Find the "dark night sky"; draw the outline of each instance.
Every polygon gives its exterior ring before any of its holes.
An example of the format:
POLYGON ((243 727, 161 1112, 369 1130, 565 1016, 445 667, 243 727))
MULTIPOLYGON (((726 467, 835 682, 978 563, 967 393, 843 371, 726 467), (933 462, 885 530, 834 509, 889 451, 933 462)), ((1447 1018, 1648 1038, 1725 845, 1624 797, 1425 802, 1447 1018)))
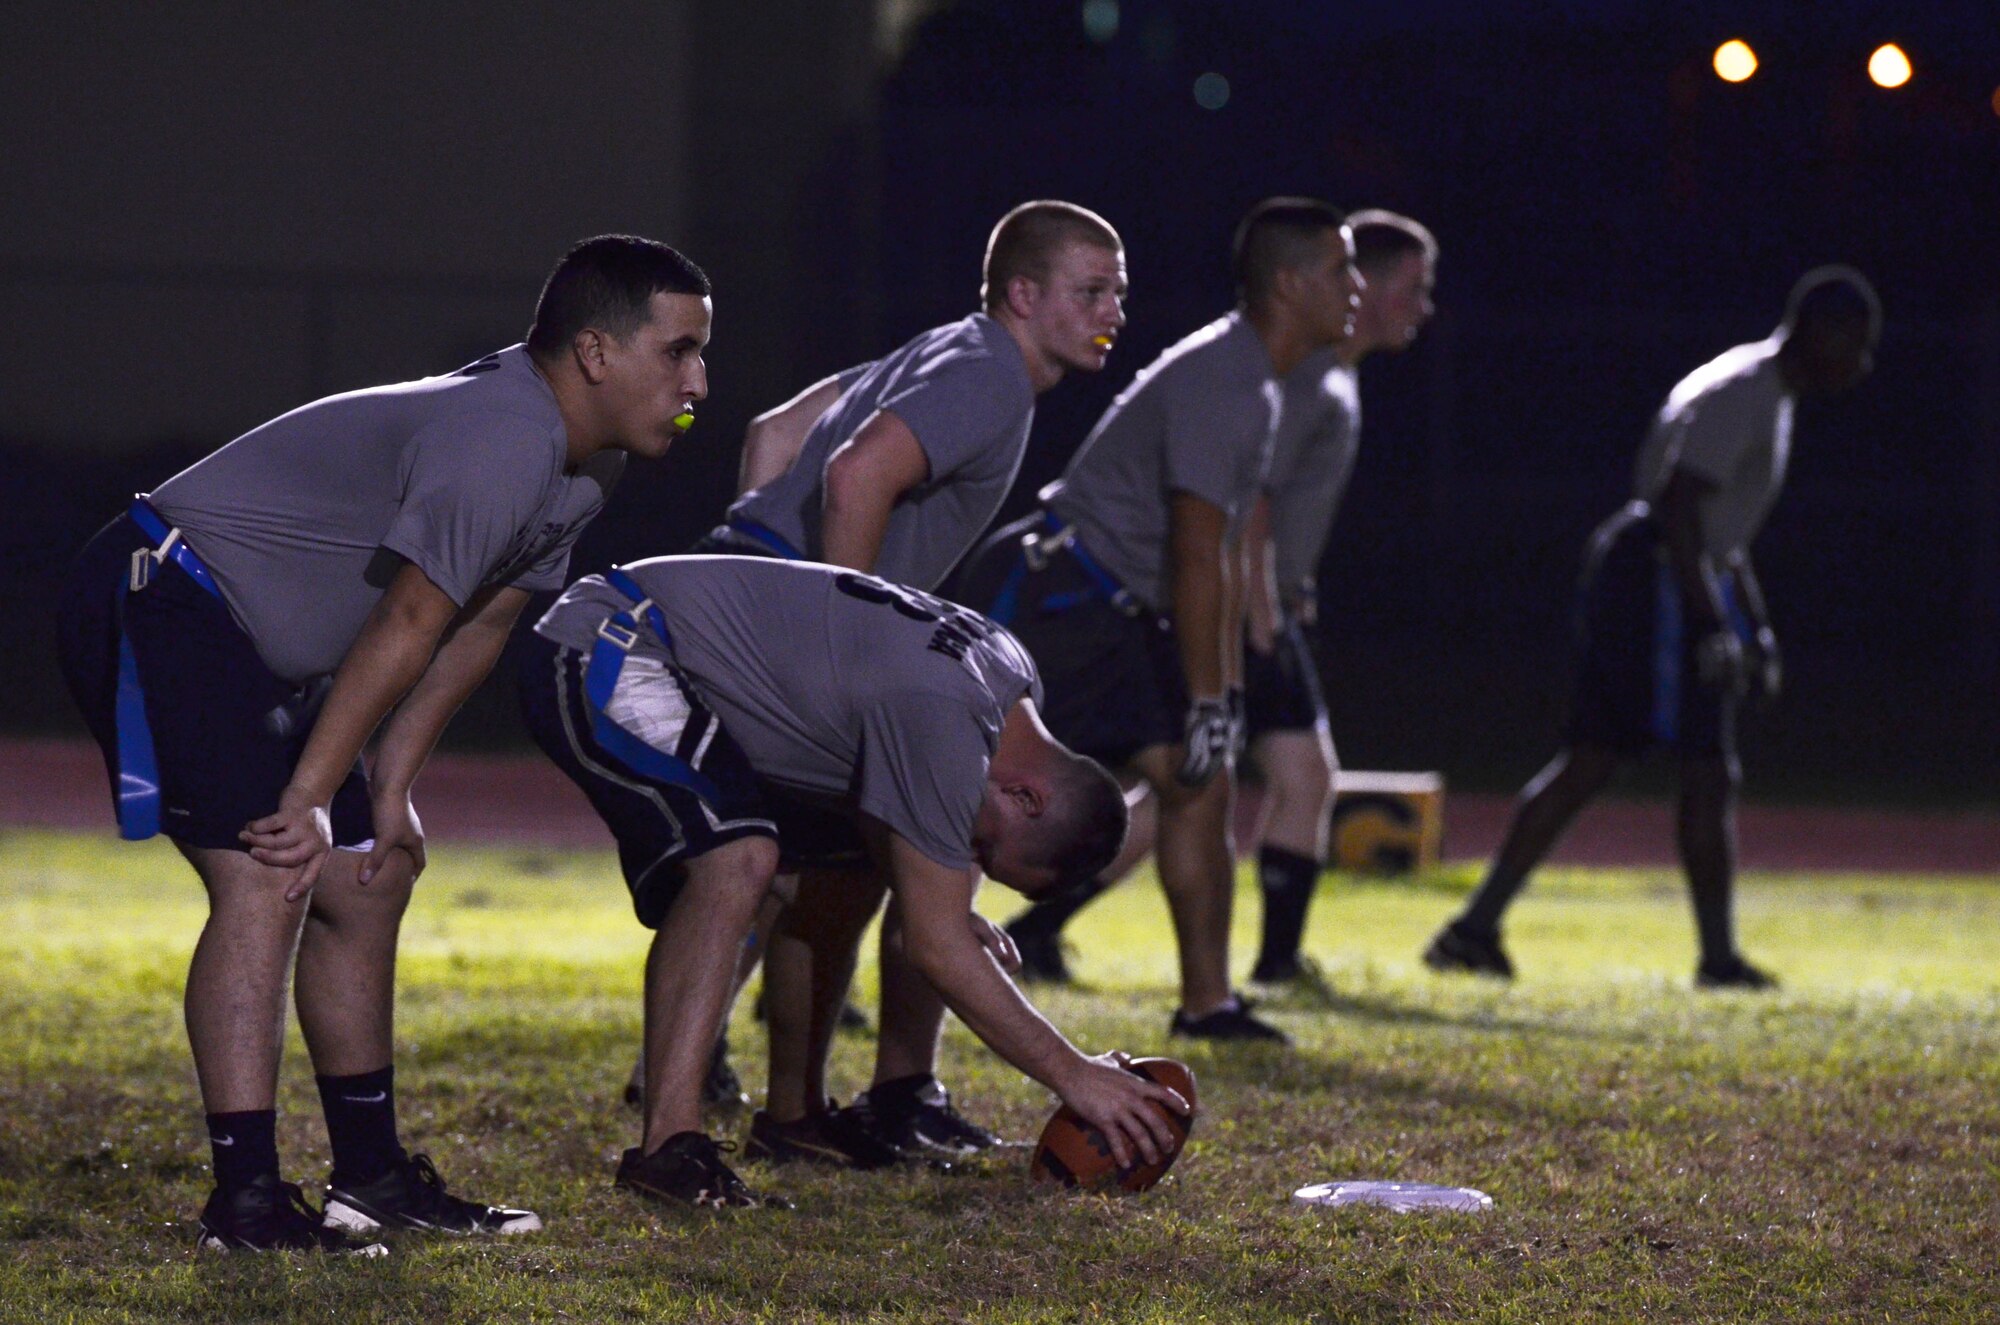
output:
MULTIPOLYGON (((1365 452, 1325 569, 1336 730, 1356 766, 1428 766, 1495 785, 1518 781, 1546 751, 1560 707, 1569 589, 1582 536, 1620 499, 1647 418, 1673 380, 1728 345, 1766 332, 1793 277, 1818 261, 1851 260, 1876 278, 1891 316, 1876 378, 1846 403, 1803 413, 1794 477, 1758 551, 1793 655, 1794 695, 1751 734, 1759 781, 1808 793, 1994 799, 2000 786, 2000 114, 2000 9, 1972 3, 1665 4, 1098 0, 1094 38, 1080 0, 964 0, 918 22, 896 61, 870 66, 867 4, 599 3, 437 7, 383 22, 342 6, 75 7, 24 21, 0 62, 0 162, 19 190, 0 223, 0 291, 17 314, 0 338, 0 443, 10 448, 7 606, 44 624, 49 574, 118 499, 311 393, 440 370, 519 333, 546 262, 582 233, 628 227, 682 244, 717 277, 715 396, 686 452, 628 484, 584 551, 593 560, 671 550, 720 513, 743 420, 816 377, 971 308, 986 228, 1025 196, 1068 196, 1109 216, 1130 246, 1132 324, 1110 371, 1045 396, 1016 508, 1151 354, 1227 307, 1226 238, 1245 206, 1269 192, 1317 192, 1344 206, 1394 206, 1428 222, 1443 243, 1438 320, 1413 352, 1364 368, 1365 452), (1917 77, 1894 93, 1865 82, 1866 53, 1886 39, 1910 50, 1917 77), (1764 67, 1741 87, 1716 80, 1708 56, 1725 37, 1749 39, 1764 67), (1205 72, 1228 79, 1227 104, 1204 110, 1192 90, 1205 72)), ((67 722, 41 654, 17 649, 0 684, 0 726, 41 729, 67 722)), ((506 703, 475 705, 466 737, 509 740, 506 703)))

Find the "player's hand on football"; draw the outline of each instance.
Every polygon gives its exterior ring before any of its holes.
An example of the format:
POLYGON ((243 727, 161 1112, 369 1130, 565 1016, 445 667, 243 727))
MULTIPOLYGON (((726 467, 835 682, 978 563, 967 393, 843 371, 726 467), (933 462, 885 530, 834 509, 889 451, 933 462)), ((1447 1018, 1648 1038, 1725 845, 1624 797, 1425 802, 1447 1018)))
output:
POLYGON ((372 806, 373 844, 358 873, 358 882, 365 885, 371 882, 384 866, 391 852, 400 850, 408 856, 412 867, 411 880, 422 873, 427 863, 423 828, 408 793, 378 793, 372 806))
POLYGON ((1782 656, 1777 638, 1771 627, 1763 626, 1757 630, 1750 649, 1750 673, 1759 697, 1767 703, 1777 699, 1782 690, 1784 674, 1782 656))
POLYGON ((1196 699, 1187 710, 1184 726, 1184 754, 1176 776, 1182 784, 1193 787, 1204 786, 1225 767, 1234 750, 1236 721, 1227 698, 1196 699))
POLYGON ((1727 693, 1742 694, 1748 681, 1744 651, 1741 640, 1729 626, 1725 624, 1714 627, 1697 642, 1695 653, 1697 677, 1704 686, 1727 693))
POLYGON ((976 913, 970 913, 969 918, 974 936, 1007 974, 1014 975, 1020 971, 1022 964, 1021 954, 1015 942, 1005 929, 976 913))
POLYGON ((264 865, 297 871, 284 896, 287 902, 296 901, 310 893, 333 847, 329 811, 309 793, 288 785, 275 813, 251 822, 239 833, 239 840, 247 846, 252 859, 264 865))
POLYGON ((1085 1058, 1074 1079, 1060 1091, 1062 1101, 1103 1133, 1120 1168, 1128 1168, 1141 1160, 1150 1164, 1172 1153, 1177 1139, 1161 1107, 1188 1118, 1193 1113, 1189 1103, 1176 1092, 1125 1069, 1130 1055, 1116 1052, 1085 1058))

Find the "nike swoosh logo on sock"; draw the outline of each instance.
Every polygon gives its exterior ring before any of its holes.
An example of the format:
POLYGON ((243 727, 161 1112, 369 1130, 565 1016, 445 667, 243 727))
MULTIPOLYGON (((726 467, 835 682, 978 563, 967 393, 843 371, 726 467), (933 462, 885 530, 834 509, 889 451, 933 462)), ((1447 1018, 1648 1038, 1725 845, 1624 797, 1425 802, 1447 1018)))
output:
POLYGON ((386 1101, 387 1097, 386 1091, 379 1091, 371 1095, 364 1096, 342 1095, 342 1099, 347 1102, 367 1104, 378 1103, 386 1101))
POLYGON ((212 1136, 210 1138, 213 1145, 224 1147, 230 1147, 236 1144, 235 1138, 231 1137, 212 1136))

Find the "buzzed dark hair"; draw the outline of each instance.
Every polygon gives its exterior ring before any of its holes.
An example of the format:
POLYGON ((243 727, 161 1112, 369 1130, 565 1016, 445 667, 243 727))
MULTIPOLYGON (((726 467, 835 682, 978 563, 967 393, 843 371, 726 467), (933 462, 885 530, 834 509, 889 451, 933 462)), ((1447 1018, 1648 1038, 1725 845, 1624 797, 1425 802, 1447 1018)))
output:
POLYGON ((594 328, 622 341, 650 319, 650 300, 657 292, 708 297, 711 292, 709 280, 697 265, 669 245, 636 236, 613 234, 583 240, 566 253, 545 282, 526 341, 530 354, 547 359, 561 354, 584 328, 594 328))
POLYGON ((1350 214, 1347 219, 1354 241, 1356 266, 1366 273, 1378 272, 1410 255, 1421 254, 1427 262, 1435 262, 1438 255, 1438 242, 1427 228, 1412 218, 1382 209, 1364 209, 1350 214))
POLYGON ((1046 280, 1051 260, 1062 247, 1076 241, 1115 252, 1122 251, 1122 241, 1113 227, 1102 217, 1081 206, 1058 200, 1034 200, 1011 209, 991 230, 983 262, 981 296, 983 308, 992 313, 1004 303, 1009 282, 1019 275, 1039 282, 1046 280))
POLYGON ((1861 321, 1866 322, 1871 343, 1879 337, 1883 316, 1879 297, 1868 279, 1855 268, 1841 264, 1830 264, 1810 270, 1796 282, 1788 298, 1781 333, 1787 335, 1802 327, 1810 330, 1837 323, 1861 321))
POLYGON ((1241 300, 1250 308, 1260 308, 1269 301, 1278 273, 1298 267, 1316 256, 1328 230, 1338 230, 1347 222, 1343 214, 1329 203, 1308 197, 1271 197, 1256 204, 1237 227, 1232 248, 1232 271, 1241 300))
POLYGON ((1123 846, 1129 824, 1129 812, 1120 783, 1095 760, 1065 749, 1057 751, 1048 805, 1039 821, 1043 862, 1055 870, 1060 881, 1050 893, 1094 879, 1110 866, 1123 846))

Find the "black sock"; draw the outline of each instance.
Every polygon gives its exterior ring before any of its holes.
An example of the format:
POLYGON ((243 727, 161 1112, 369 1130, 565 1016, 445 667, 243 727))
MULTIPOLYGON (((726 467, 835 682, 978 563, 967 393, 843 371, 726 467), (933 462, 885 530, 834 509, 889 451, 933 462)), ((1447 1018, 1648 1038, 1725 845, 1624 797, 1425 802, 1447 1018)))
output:
POLYGON ((1035 902, 1005 925, 1008 932, 1018 938, 1025 935, 1031 938, 1053 939, 1058 936, 1069 921, 1089 903, 1112 886, 1099 878, 1065 891, 1058 897, 1035 902))
POLYGON ((279 1164, 275 1138, 275 1109, 206 1114, 206 1120, 212 1151, 216 1185, 226 1190, 240 1190, 262 1175, 279 1176, 279 1164))
POLYGON ((1526 881, 1525 877, 1503 878, 1496 873, 1490 873, 1452 924, 1467 933, 1486 938, 1497 938, 1501 918, 1526 881))
POLYGON ((1306 919, 1321 867, 1317 860, 1280 847, 1265 845, 1259 850, 1259 879, 1264 902, 1262 944, 1254 972, 1270 975, 1282 974, 1297 963, 1306 919))
POLYGON ((335 1174, 345 1182, 364 1183, 382 1176, 406 1158, 397 1138, 393 1084, 393 1066, 351 1076, 316 1076, 327 1125, 335 1174))

